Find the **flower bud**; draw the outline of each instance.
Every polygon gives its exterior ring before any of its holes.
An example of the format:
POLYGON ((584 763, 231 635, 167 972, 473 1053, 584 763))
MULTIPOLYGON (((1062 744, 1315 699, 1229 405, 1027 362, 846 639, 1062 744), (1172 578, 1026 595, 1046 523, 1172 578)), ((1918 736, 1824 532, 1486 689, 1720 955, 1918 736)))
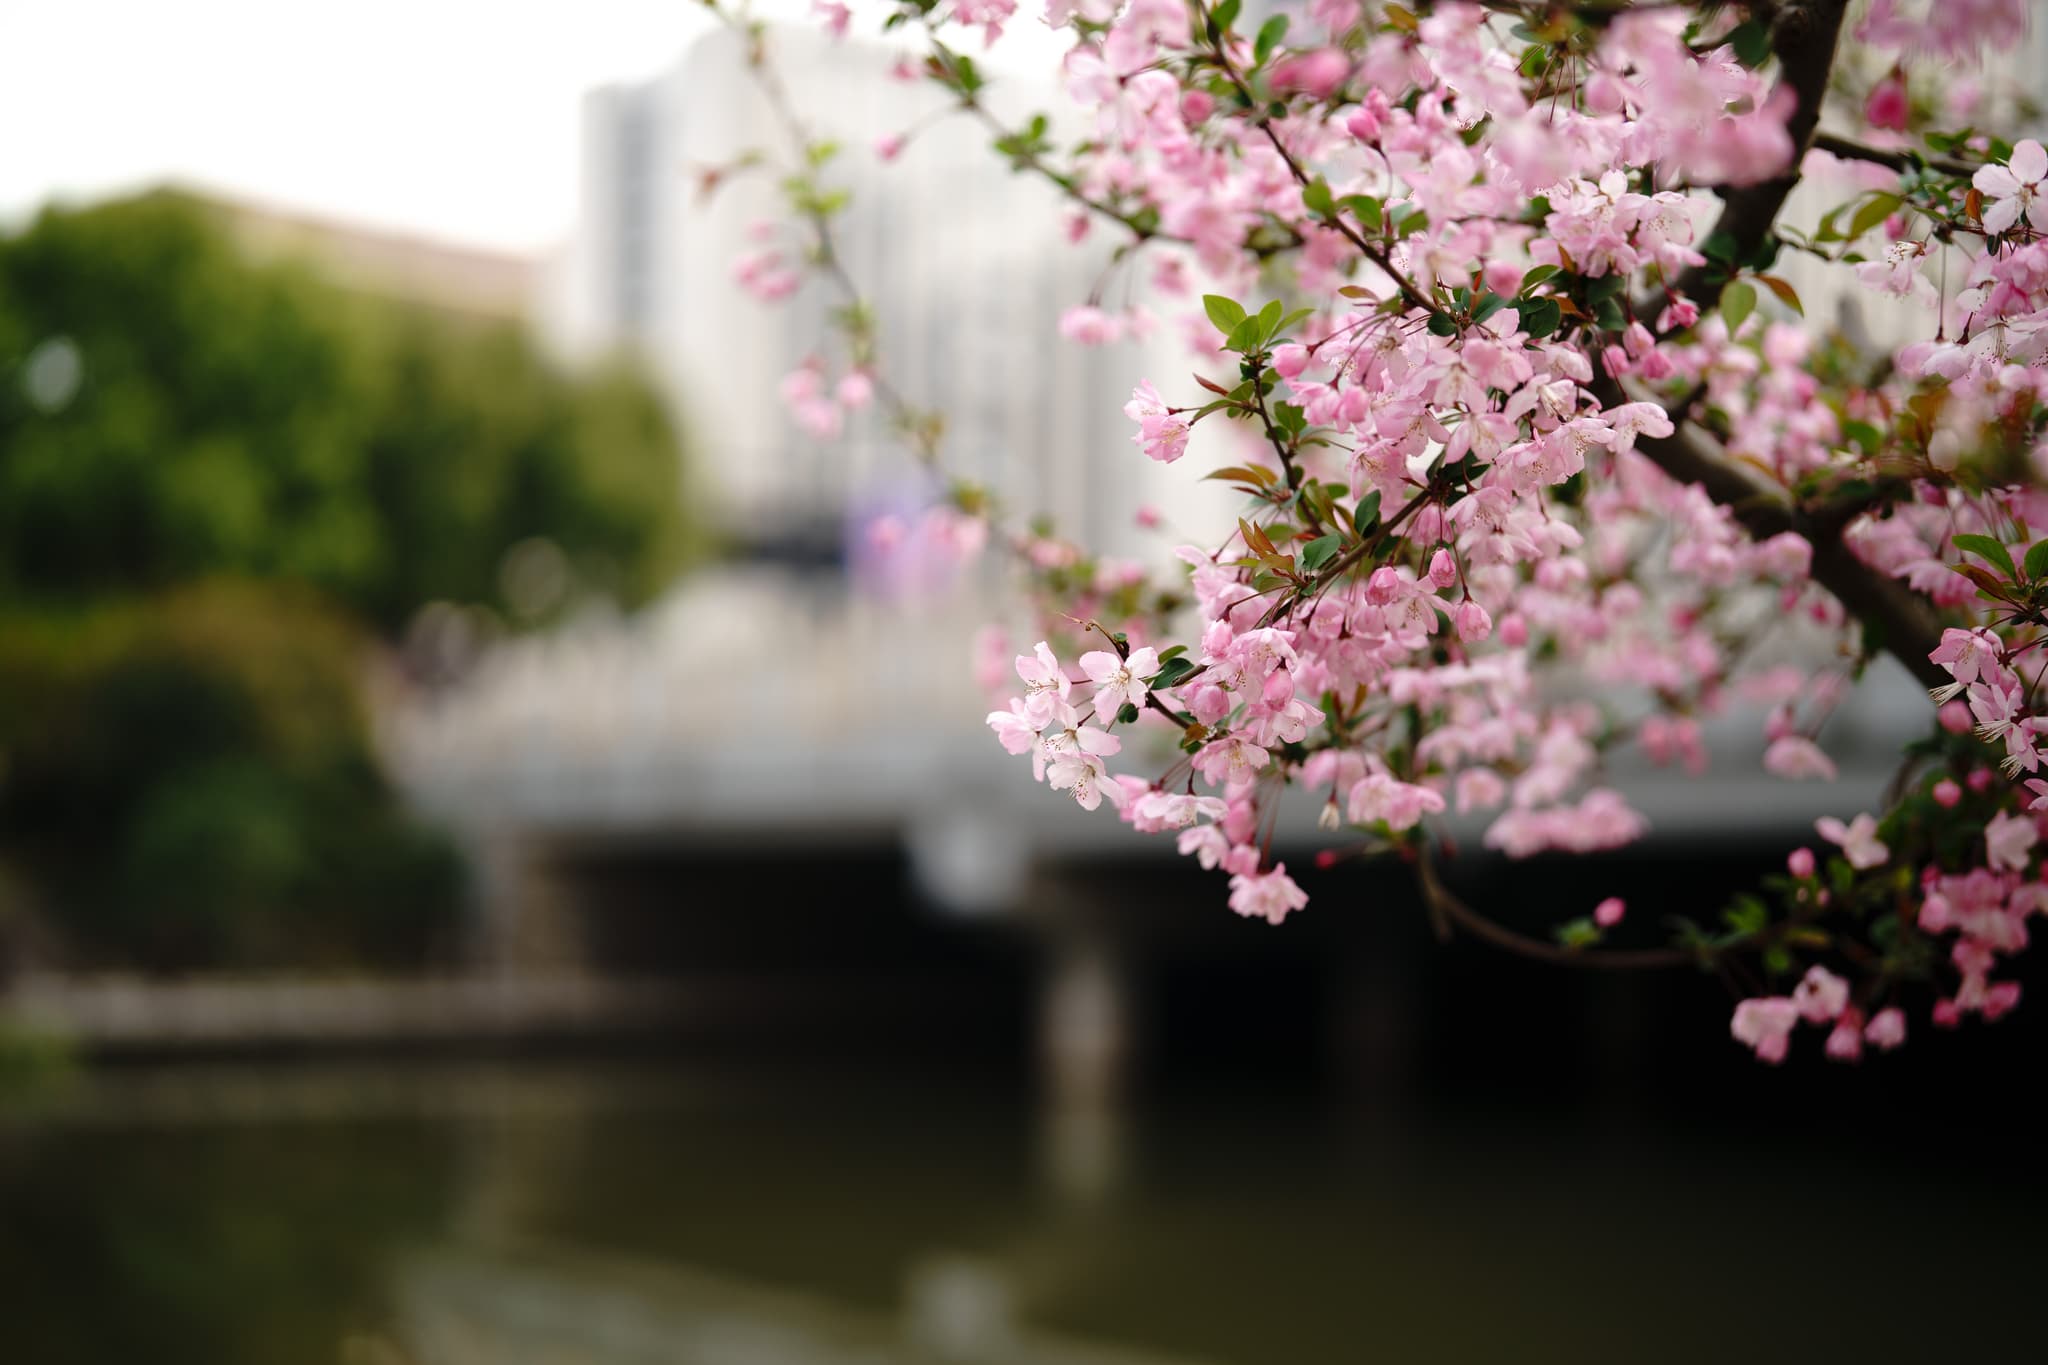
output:
POLYGON ((1447 549, 1440 548, 1435 551, 1429 564, 1428 575, 1430 580, 1438 590, 1449 588, 1457 582, 1458 572, 1456 561, 1447 549))
POLYGON ((1795 849, 1787 858, 1787 869, 1792 876, 1803 880, 1812 878, 1816 871, 1816 859, 1812 850, 1806 847, 1795 849))
POLYGON ((1488 612, 1476 601, 1468 598, 1460 603, 1454 612, 1454 625, 1460 640, 1467 643, 1477 643, 1485 640, 1492 634, 1493 624, 1488 612))

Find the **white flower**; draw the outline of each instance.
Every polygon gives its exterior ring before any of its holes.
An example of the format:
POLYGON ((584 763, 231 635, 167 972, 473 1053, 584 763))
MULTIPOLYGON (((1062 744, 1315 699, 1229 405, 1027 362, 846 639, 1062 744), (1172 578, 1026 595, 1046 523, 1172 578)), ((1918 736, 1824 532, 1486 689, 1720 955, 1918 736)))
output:
POLYGON ((2023 215, 2036 230, 2048 232, 2048 192, 2044 192, 2043 182, 2048 179, 2048 153, 2038 141, 2026 139, 2015 146, 2006 166, 1983 166, 1974 175, 1972 185, 1991 202, 1984 212, 1982 222, 1986 231, 1995 234, 2007 232, 2023 215))

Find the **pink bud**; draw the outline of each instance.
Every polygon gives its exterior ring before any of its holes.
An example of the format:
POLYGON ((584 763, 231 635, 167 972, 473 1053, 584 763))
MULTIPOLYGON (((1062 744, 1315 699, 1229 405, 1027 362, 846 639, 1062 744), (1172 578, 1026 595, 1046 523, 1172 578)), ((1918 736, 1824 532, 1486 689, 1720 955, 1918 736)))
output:
POLYGON ((1941 707, 1938 713, 1938 719, 1943 729, 1952 734, 1965 734, 1973 729, 1975 722, 1967 704, 1960 700, 1952 700, 1941 707))
POLYGON ((841 405, 850 410, 859 410, 866 407, 872 400, 873 386, 871 378, 864 371, 854 370, 843 376, 836 386, 835 395, 841 405))
POLYGON ((1608 897, 1600 902, 1594 909, 1593 916, 1596 924, 1603 928, 1611 928, 1620 923, 1624 916, 1626 907, 1624 901, 1617 897, 1608 897))
POLYGON ((1898 1047, 1906 1040, 1906 1021, 1903 1012, 1895 1006, 1880 1011, 1870 1021, 1865 1030, 1865 1038, 1868 1043, 1882 1050, 1889 1051, 1898 1047))
POLYGON ((1863 1046, 1862 1023, 1860 1013, 1853 1008, 1844 1011, 1826 1040, 1824 1051, 1830 1059, 1852 1063, 1860 1061, 1863 1046))
POLYGON ((1980 767, 1971 772, 1966 779, 1967 784, 1972 791, 1979 794, 1983 793, 1991 787, 1993 780, 1993 773, 1990 768, 1980 767))
POLYGON ((1794 878, 1809 879, 1815 875, 1816 867, 1815 855, 1810 848, 1803 847, 1793 851, 1788 857, 1787 862, 1788 871, 1794 878))
POLYGON ((1874 128, 1903 131, 1907 128, 1910 111, 1907 89, 1902 70, 1896 67, 1889 75, 1872 89, 1867 99, 1864 114, 1867 123, 1874 128))
POLYGON ((1468 598, 1460 603, 1454 612, 1454 625, 1460 640, 1467 643, 1476 643, 1486 640, 1492 632, 1493 624, 1489 615, 1477 601, 1468 598))
POLYGON ((1264 702, 1270 706, 1278 707, 1283 706, 1294 697, 1295 691, 1293 680, 1288 670, 1284 668, 1277 668, 1266 678, 1262 694, 1264 702))
POLYGON ((1448 588, 1457 582, 1458 572, 1456 561, 1447 548, 1438 548, 1432 557, 1427 574, 1432 582, 1438 589, 1448 588))
POLYGON ((901 153, 905 145, 904 137, 895 133, 877 138, 874 147, 875 153, 883 162, 893 162, 901 153))
POLYGON ((1525 273, 1520 265, 1511 260, 1502 258, 1488 262, 1482 269, 1482 278, 1488 290, 1504 297, 1512 298, 1518 291, 1525 273))
POLYGON ((1503 643, 1512 648, 1520 648, 1528 643, 1528 629, 1525 621, 1519 613, 1510 613, 1500 621, 1500 635, 1503 643))
POLYGON ((1950 998, 1937 1001, 1932 1010, 1932 1023, 1937 1027, 1945 1029, 1954 1029, 1960 1024, 1960 1010, 1955 1000, 1950 998))
POLYGON ((1208 92, 1197 89, 1187 89, 1182 92, 1180 99, 1180 107, 1183 120, 1191 125, 1198 124, 1208 118, 1215 108, 1215 99, 1208 92))
POLYGON ((1148 504, 1140 506, 1136 511, 1134 518, 1136 525, 1142 529, 1155 529, 1161 525, 1162 517, 1158 509, 1148 504))
POLYGON ((1384 606, 1394 601, 1401 593, 1402 579, 1391 567, 1383 565, 1375 570, 1368 578, 1366 594, 1368 602, 1377 606, 1384 606))
POLYGON ((1988 1021, 1995 1021, 2018 1005, 2021 995, 2020 983, 2007 981, 1992 984, 1987 991, 1982 1006, 1983 1017, 1988 1021))
POLYGON ((1286 343, 1274 349, 1271 359, 1272 368, 1283 378, 1293 379, 1305 369, 1309 360, 1309 353, 1306 347, 1297 343, 1286 343))
POLYGON ((1276 92, 1300 91, 1319 99, 1326 99, 1345 83, 1351 72, 1351 60, 1341 49, 1323 48, 1309 52, 1293 54, 1274 64, 1269 74, 1270 87, 1276 92))
POLYGON ((1335 850, 1324 849, 1317 851, 1314 857, 1314 863, 1317 868, 1326 870, 1334 866, 1338 860, 1338 855, 1335 850))
POLYGON ((1944 808, 1952 808, 1962 799, 1962 789, 1950 779, 1944 778, 1935 784, 1932 790, 1933 799, 1944 808))

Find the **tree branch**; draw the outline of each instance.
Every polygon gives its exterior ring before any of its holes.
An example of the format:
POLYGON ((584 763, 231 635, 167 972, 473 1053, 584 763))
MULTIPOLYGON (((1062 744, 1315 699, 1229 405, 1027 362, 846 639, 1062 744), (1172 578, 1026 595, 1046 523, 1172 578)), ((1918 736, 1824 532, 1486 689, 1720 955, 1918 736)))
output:
MULTIPOLYGON (((1781 66, 1781 88, 1791 89, 1796 103, 1786 125, 1794 149, 1785 174, 1756 184, 1722 189, 1723 210, 1712 232, 1729 236, 1737 244, 1732 259, 1742 262, 1764 241, 1787 197, 1799 181, 1801 159, 1812 142, 1831 72, 1848 0, 1789 0, 1778 8, 1773 24, 1772 45, 1781 66)), ((1677 291, 1697 300, 1701 296, 1709 271, 1717 268, 1710 263, 1687 270, 1677 282, 1677 291)))
MULTIPOLYGON (((1930 689, 1953 681, 1928 655, 1939 645, 1943 623, 1930 604, 1903 584, 1858 560, 1843 539, 1842 530, 1867 507, 1861 503, 1810 511, 1789 500, 1782 488, 1728 458, 1710 433, 1683 419, 1683 410, 1673 415, 1678 428, 1667 438, 1638 437, 1636 448, 1677 481, 1699 485, 1716 503, 1726 507, 1753 539, 1761 540, 1789 531, 1802 535, 1813 547, 1811 576, 1837 598, 1852 616, 1876 628, 1884 648, 1930 689)), ((1602 376, 1590 389, 1605 408, 1627 401, 1656 401, 1651 395, 1602 376)))
POLYGON ((1902 173, 1917 164, 1950 175, 1969 177, 1980 167, 1953 158, 1938 156, 1928 156, 1878 148, 1836 134, 1821 132, 1812 138, 1811 147, 1843 159, 1860 160, 1886 166, 1902 173))
POLYGON ((1706 966, 1700 954, 1681 948, 1623 950, 1597 950, 1568 948, 1518 932, 1485 917, 1444 886, 1436 871, 1431 850, 1423 848, 1416 861, 1418 884, 1433 917, 1496 947, 1534 961, 1580 969, 1635 970, 1706 966))

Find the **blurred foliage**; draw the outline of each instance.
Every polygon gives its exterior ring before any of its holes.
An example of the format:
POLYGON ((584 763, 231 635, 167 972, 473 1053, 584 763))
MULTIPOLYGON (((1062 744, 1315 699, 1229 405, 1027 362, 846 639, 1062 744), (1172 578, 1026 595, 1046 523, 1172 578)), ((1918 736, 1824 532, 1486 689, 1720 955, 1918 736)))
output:
POLYGON ((692 553, 677 432, 649 383, 625 367, 572 375, 550 364, 521 326, 341 288, 305 264, 252 260, 206 201, 165 191, 83 210, 50 210, 0 245, 0 856, 20 872, 0 895, 0 937, 21 936, 23 898, 75 954, 150 966, 414 960, 450 938, 461 878, 446 841, 409 823, 374 760, 362 683, 424 606, 455 602, 474 619, 542 623, 590 596, 636 605, 663 587, 692 553))
POLYGON ((652 388, 624 368, 573 377, 548 363, 522 327, 344 290, 299 265, 248 261, 203 202, 163 192, 83 210, 46 212, 21 234, 0 241, 0 377, 0 481, 0 596, 63 600, 146 591, 213 574, 292 579, 317 586, 391 634, 423 603, 438 599, 503 606, 500 567, 509 548, 535 536, 559 546, 578 584, 633 606, 666 585, 692 545, 682 512, 677 436, 652 388))
POLYGON ((0 825, 51 920, 89 957, 163 967, 418 960, 447 944, 460 888, 459 870, 447 843, 405 818, 375 761, 358 681, 366 661, 364 639, 347 618, 302 587, 223 582, 195 585, 143 603, 13 616, 0 631, 0 744, 10 765, 0 791, 0 825))

